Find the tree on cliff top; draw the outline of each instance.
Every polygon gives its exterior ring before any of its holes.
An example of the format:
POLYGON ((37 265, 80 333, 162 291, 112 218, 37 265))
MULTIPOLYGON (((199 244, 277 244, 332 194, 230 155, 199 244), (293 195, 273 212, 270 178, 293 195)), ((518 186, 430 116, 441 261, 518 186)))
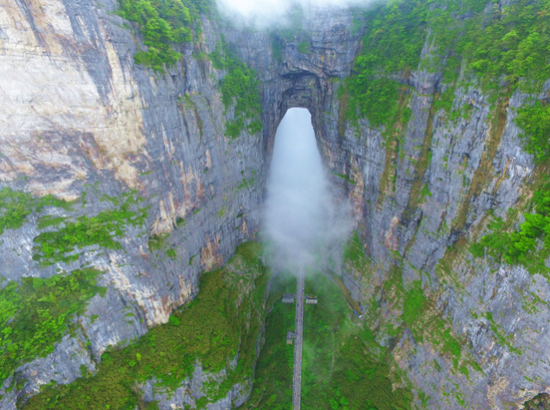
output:
POLYGON ((211 0, 119 0, 120 7, 119 14, 126 19, 136 23, 143 38, 143 42, 147 50, 141 50, 134 56, 136 64, 141 64, 160 72, 164 72, 165 67, 175 64, 181 55, 173 49, 172 43, 179 44, 191 41, 193 37, 192 28, 199 17, 199 13, 205 13, 210 10, 211 0))

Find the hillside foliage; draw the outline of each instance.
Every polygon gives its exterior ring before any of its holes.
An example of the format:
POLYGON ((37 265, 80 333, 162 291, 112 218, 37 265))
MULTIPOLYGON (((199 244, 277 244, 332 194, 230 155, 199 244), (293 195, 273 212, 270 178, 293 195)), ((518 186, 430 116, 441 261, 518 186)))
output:
POLYGON ((139 390, 136 386, 149 380, 156 379, 155 390, 172 392, 181 385, 185 378, 190 376, 199 361, 206 372, 215 373, 227 368, 227 373, 220 381, 209 380, 203 388, 207 395, 197 400, 197 407, 202 408, 226 396, 236 383, 246 383, 251 378, 256 357, 256 343, 265 317, 264 300, 269 274, 261 261, 262 247, 257 243, 245 243, 238 248, 236 254, 225 268, 205 274, 200 278, 200 292, 192 302, 172 314, 167 324, 155 327, 129 346, 103 353, 97 374, 85 376, 68 385, 50 385, 27 402, 24 409, 77 409, 96 410, 113 409, 156 408, 155 402, 145 403, 139 390), (238 354, 238 362, 235 368, 229 364, 238 354))
POLYGON ((5 186, 0 192, 0 236, 7 230, 20 229, 32 213, 40 213, 47 207, 63 208, 67 210, 71 209, 72 203, 60 200, 51 195, 40 197, 36 197, 29 193, 19 191, 15 191, 5 186))
POLYGON ((550 182, 547 182, 534 192, 530 205, 533 212, 523 214, 524 222, 516 229, 510 229, 502 218, 494 217, 488 225, 489 233, 485 235, 476 243, 472 245, 471 250, 474 256, 482 258, 486 254, 498 260, 510 264, 521 265, 527 268, 532 273, 541 272, 550 273, 544 262, 550 257, 550 182))
POLYGON ((525 151, 533 155, 537 163, 542 163, 550 160, 550 107, 546 102, 538 101, 534 105, 521 107, 516 118, 516 123, 524 132, 522 135, 525 141, 525 151))
POLYGON ((269 313, 266 319, 265 328, 265 343, 262 348, 256 366, 254 384, 249 400, 243 406, 243 410, 285 410, 291 407, 292 399, 292 383, 294 352, 294 345, 286 344, 286 331, 294 331, 295 313, 295 304, 283 304, 281 300, 283 293, 296 293, 296 277, 289 273, 280 272, 271 280, 268 302, 269 313))
POLYGON ((439 106, 450 111, 453 104, 455 88, 459 85, 480 87, 495 98, 502 93, 509 93, 520 86, 524 90, 537 91, 550 76, 550 2, 546 0, 516 0, 505 6, 484 0, 459 0, 429 1, 392 0, 380 4, 365 13, 367 29, 363 37, 363 47, 355 62, 354 74, 346 80, 345 88, 348 99, 346 115, 348 119, 355 120, 365 117, 375 127, 390 124, 398 107, 400 93, 409 93, 408 80, 412 70, 444 71, 443 83, 446 91, 439 106), (423 55, 423 49, 428 43, 431 48, 423 55))
POLYGON ((207 13, 211 8, 211 0, 119 0, 119 13, 123 18, 136 23, 147 50, 140 50, 134 57, 137 64, 141 64, 160 72, 164 72, 166 66, 174 65, 182 55, 173 49, 173 44, 180 44, 191 41, 193 37, 193 27, 200 24, 199 13, 207 13))
POLYGON ((222 99, 225 109, 227 110, 234 106, 234 119, 227 122, 225 135, 231 138, 237 138, 245 129, 252 134, 256 134, 262 130, 260 84, 258 80, 256 71, 248 67, 246 63, 242 62, 237 55, 235 51, 230 48, 222 37, 222 39, 215 51, 211 54, 210 58, 212 61, 214 68, 226 70, 227 73, 220 83, 220 90, 222 93, 222 99))
POLYGON ((328 277, 321 273, 309 272, 306 277, 305 288, 306 294, 313 294, 318 298, 318 304, 304 306, 303 374, 302 379, 302 408, 312 410, 405 410, 411 409, 412 393, 408 388, 395 388, 390 377, 392 361, 373 353, 382 348, 372 339, 372 332, 358 324, 358 320, 350 308, 340 290, 328 277))
POLYGON ((90 217, 85 215, 79 217, 74 220, 67 220, 63 218, 49 219, 42 219, 42 226, 56 226, 58 230, 43 232, 34 238, 33 259, 43 266, 51 265, 57 262, 69 262, 77 260, 80 256, 82 249, 87 246, 96 245, 102 248, 117 250, 122 249, 122 245, 116 240, 124 235, 127 225, 138 226, 143 225, 148 216, 147 208, 136 208, 143 200, 132 192, 123 196, 124 202, 115 199, 117 209, 101 211, 98 215, 90 217))
POLYGON ((38 357, 44 357, 52 353, 56 344, 66 334, 73 323, 73 319, 77 316, 83 314, 88 301, 97 294, 104 296, 106 289, 95 284, 100 271, 92 269, 75 270, 69 274, 58 274, 46 279, 33 277, 23 278, 20 284, 12 280, 0 292, 0 383, 9 377, 17 367, 38 357))

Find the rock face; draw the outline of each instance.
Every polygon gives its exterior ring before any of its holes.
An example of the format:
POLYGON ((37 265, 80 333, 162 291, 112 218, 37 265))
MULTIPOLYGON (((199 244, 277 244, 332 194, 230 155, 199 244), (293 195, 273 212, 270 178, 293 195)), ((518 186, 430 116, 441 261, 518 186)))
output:
MULTIPOLYGON (((17 374, 28 383, 8 392, 9 379, 0 390, 0 409, 13 409, 21 393, 33 393, 52 380, 67 384, 79 376, 82 363, 93 372, 102 352, 110 345, 123 344, 144 334, 149 327, 166 322, 172 309, 195 297, 200 272, 222 265, 242 241, 254 238, 259 229, 264 184, 277 126, 288 107, 306 107, 311 111, 322 157, 333 176, 334 194, 349 201, 372 268, 367 272, 348 267, 343 273, 346 285, 363 306, 368 325, 376 331, 377 342, 390 348, 401 375, 396 382, 412 386, 418 408, 442 409, 521 408, 523 402, 549 389, 550 367, 547 359, 550 288, 546 279, 518 267, 496 266, 456 251, 482 223, 489 209, 502 216, 523 197, 522 184, 533 175, 532 158, 523 152, 513 117, 528 96, 516 92, 494 121, 489 118, 489 101, 478 89, 457 90, 455 104, 472 106, 470 117, 452 121, 432 108, 435 93, 441 92, 441 74, 414 70, 404 82, 414 90, 409 104, 412 114, 398 143, 387 145, 381 132, 363 119, 357 126, 345 125, 337 93, 342 79, 348 76, 360 45, 361 31, 351 11, 315 10, 304 24, 310 40, 308 51, 301 53, 298 39, 281 39, 282 54, 274 55, 270 34, 227 27, 218 21, 203 18, 203 30, 198 43, 182 46, 183 59, 162 75, 134 64, 136 41, 116 11, 116 0, 3 0, 0 17, 0 186, 70 200, 81 199, 71 215, 95 215, 114 206, 103 196, 118 197, 132 188, 149 206, 147 223, 140 227, 129 227, 118 251, 86 247, 77 261, 40 268, 32 258, 33 239, 40 233, 33 213, 19 230, 6 230, 0 237, 1 275, 8 280, 55 275, 58 268, 69 271, 88 264, 105 272, 99 284, 109 288, 105 297, 94 296, 80 322, 82 331, 59 342, 54 353, 22 366, 17 374), (225 113, 217 83, 226 74, 198 53, 213 53, 222 34, 249 66, 257 71, 262 86, 264 130, 255 136, 244 133, 234 140, 224 137, 225 122, 233 117, 230 109, 225 113), (419 279, 429 289, 433 306, 463 347, 458 365, 427 340, 419 342, 407 331, 393 337, 381 323, 399 324, 400 302, 387 297, 382 287, 396 264, 401 268, 404 288, 419 279), (166 257, 163 249, 151 251, 147 243, 150 235, 166 237, 166 246, 177 250, 176 259, 166 257), (423 170, 418 164, 429 152, 431 160, 423 170), (425 185, 430 194, 421 199, 420 191, 425 185), (535 303, 536 309, 526 309, 526 302, 535 303), (89 341, 91 349, 79 347, 89 341)), ((427 45, 422 58, 430 57, 427 45)))
MULTIPOLYGON (((109 288, 105 298, 96 297, 89 303, 87 314, 79 320, 91 345, 92 360, 97 360, 108 345, 123 344, 144 334, 150 326, 166 322, 172 309, 194 297, 198 290, 199 272, 220 266, 231 255, 238 244, 255 236, 258 228, 265 170, 264 151, 260 135, 243 135, 234 143, 224 137, 224 110, 216 84, 225 73, 212 69, 211 63, 193 58, 194 46, 184 47, 182 61, 162 76, 134 64, 133 56, 137 49, 131 32, 114 12, 118 6, 116 0, 96 1, 51 0, 3 2, 0 12, 0 87, 3 102, 0 108, 0 185, 41 196, 50 193, 62 199, 73 200, 86 193, 86 200, 74 207, 76 215, 95 215, 114 206, 103 196, 117 197, 130 188, 146 199, 149 217, 143 227, 128 227, 120 250, 101 252, 94 247, 86 248, 78 261, 41 268, 32 260, 33 239, 37 236, 36 215, 29 216, 21 229, 5 231, 0 238, 0 258, 3 278, 16 281, 23 277, 50 277, 58 268, 69 271, 87 263, 105 272, 100 284, 109 288), (164 247, 177 249, 176 259, 166 257, 164 250, 150 251, 147 244, 150 234, 169 235, 164 247)), ((24 366, 19 373, 29 381, 23 392, 33 392, 50 380, 50 373, 58 371, 57 382, 67 383, 79 376, 78 365, 56 361, 55 357, 24 366)), ((220 32, 205 19, 203 42, 198 45, 206 52, 213 52, 220 32)), ((18 393, 0 389, 0 409, 12 409, 18 393)), ((88 349, 76 353, 82 363, 90 363, 88 349)))

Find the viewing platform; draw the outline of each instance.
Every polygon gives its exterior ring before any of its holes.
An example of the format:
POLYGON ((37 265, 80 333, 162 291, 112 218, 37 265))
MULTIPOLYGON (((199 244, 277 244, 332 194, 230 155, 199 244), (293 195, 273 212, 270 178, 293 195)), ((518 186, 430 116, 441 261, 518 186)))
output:
POLYGON ((313 296, 307 294, 305 302, 307 304, 317 304, 318 302, 317 298, 313 296))

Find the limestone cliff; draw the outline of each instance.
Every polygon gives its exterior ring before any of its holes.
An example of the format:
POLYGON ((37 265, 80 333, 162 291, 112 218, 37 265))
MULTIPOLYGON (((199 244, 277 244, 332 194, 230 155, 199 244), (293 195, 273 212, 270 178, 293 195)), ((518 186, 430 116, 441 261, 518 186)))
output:
MULTIPOLYGON (((406 104, 412 114, 391 139, 364 118, 354 125, 344 119, 345 102, 338 93, 352 70, 367 20, 350 10, 315 10, 302 25, 309 45, 304 51, 299 36, 276 37, 281 49, 275 54, 272 34, 236 28, 219 19, 202 16, 202 32, 196 40, 181 47, 182 59, 162 75, 133 62, 141 40, 131 25, 116 14, 117 0, 20 0, 3 3, 0 12, 0 182, 0 187, 73 201, 72 209, 46 208, 51 216, 78 218, 116 209, 125 194, 144 199, 131 209, 147 212, 142 224, 126 224, 117 248, 101 248, 95 245, 76 250, 73 260, 43 265, 32 258, 35 238, 55 228, 39 226, 40 212, 31 212, 18 229, 5 229, 0 238, 1 276, 10 282, 29 277, 50 278, 59 270, 70 271, 88 266, 104 272, 98 284, 107 288, 106 294, 93 296, 73 333, 66 335, 51 354, 20 366, 15 377, 25 382, 13 388, 11 377, 0 390, 0 409, 14 409, 17 398, 37 391, 52 380, 63 385, 80 377, 82 364, 93 373, 106 347, 125 344, 145 334, 150 327, 166 322, 173 309, 195 297, 200 272, 224 265, 239 243, 252 238, 258 232, 265 178, 277 126, 288 107, 303 106, 311 111, 322 156, 333 177, 335 194, 350 201, 367 263, 363 267, 347 264, 342 274, 353 296, 363 304, 367 325, 374 330, 377 343, 387 348, 396 364, 393 374, 395 385, 409 385, 415 393, 417 408, 444 409, 469 408, 521 408, 523 403, 549 388, 550 370, 547 359, 550 287, 544 275, 530 275, 523 267, 498 265, 487 259, 473 259, 465 245, 478 237, 490 210, 503 217, 530 192, 524 184, 535 176, 533 157, 525 153, 514 117, 530 95, 517 91, 491 115, 493 104, 479 87, 456 88, 454 105, 470 107, 470 114, 453 120, 433 104, 445 87, 441 71, 416 68, 398 81, 411 89, 406 104), (226 73, 204 56, 215 52, 222 37, 256 73, 261 83, 263 132, 252 134, 246 131, 234 139, 225 136, 225 124, 234 114, 225 108, 217 85, 226 73), (397 288, 408 293, 420 280, 430 304, 423 341, 402 324, 403 302, 397 288), (439 331, 460 342, 459 359, 443 351, 428 321, 438 317, 439 331), (537 301, 535 310, 525 308, 525 299, 537 301)), ((432 58, 431 44, 427 41, 422 50, 421 61, 432 58)), ((160 402, 161 408, 170 408, 169 399, 160 402)), ((550 90, 547 82, 538 98, 550 90)))
MULTIPOLYGON (((257 230, 265 169, 261 136, 243 134, 235 143, 224 136, 224 110, 217 84, 225 72, 213 69, 210 62, 194 59, 195 46, 208 53, 214 51, 219 37, 218 29, 208 19, 203 21, 203 37, 199 44, 184 47, 182 61, 162 76, 133 63, 137 45, 127 24, 114 13, 118 6, 116 1, 40 1, 4 2, 0 10, 1 110, 0 178, 3 187, 29 192, 36 196, 50 194, 69 201, 77 199, 72 212, 56 211, 59 216, 91 216, 117 207, 104 196, 117 197, 132 190, 146 201, 139 206, 148 214, 146 222, 138 226, 128 225, 118 249, 102 249, 95 245, 77 250, 78 260, 41 267, 32 258, 34 239, 39 233, 36 213, 28 216, 20 229, 4 231, 0 241, 1 276, 11 282, 26 277, 51 277, 58 270, 70 271, 86 264, 105 272, 98 284, 108 287, 105 297, 98 295, 91 300, 74 336, 65 338, 48 357, 25 365, 16 373, 29 381, 23 391, 32 392, 51 380, 68 384, 80 375, 79 366, 84 365, 93 370, 96 361, 107 347, 126 343, 142 335, 152 326, 167 322, 173 309, 194 297, 198 290, 199 273, 222 265, 242 241, 253 237, 257 230), (151 252, 148 242, 152 234, 165 240, 162 248, 151 252), (165 256, 168 249, 175 249, 175 258, 165 256)), ((2 389, 1 409, 14 408, 18 392, 7 393, 2 389)), ((3 383, 8 388, 11 378, 3 383)))

